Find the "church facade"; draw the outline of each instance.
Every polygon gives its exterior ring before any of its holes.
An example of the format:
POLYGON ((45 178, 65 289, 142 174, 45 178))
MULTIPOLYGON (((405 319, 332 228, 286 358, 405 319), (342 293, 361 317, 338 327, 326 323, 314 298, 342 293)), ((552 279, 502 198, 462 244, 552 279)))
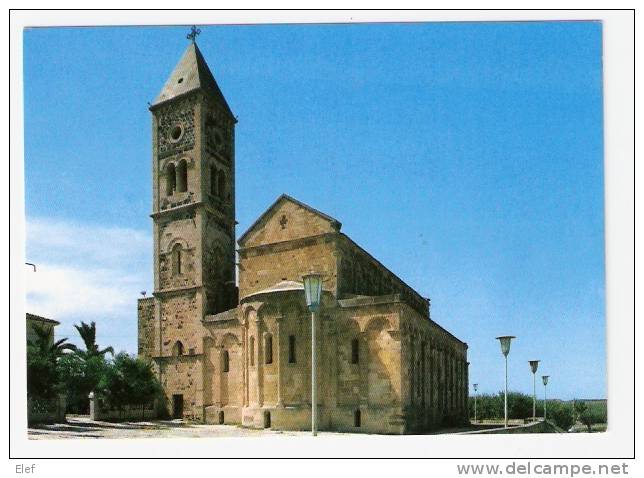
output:
POLYGON ((467 345, 430 319, 430 303, 342 232, 339 221, 285 194, 279 197, 236 242, 235 237, 235 118, 195 42, 191 43, 150 108, 153 122, 153 188, 154 294, 138 301, 138 354, 152 361, 166 395, 167 412, 175 417, 252 427, 291 430, 310 430, 311 408, 311 318, 304 299, 302 276, 313 270, 324 275, 322 304, 317 323, 318 420, 320 430, 399 434, 414 433, 467 421, 468 381, 467 345))

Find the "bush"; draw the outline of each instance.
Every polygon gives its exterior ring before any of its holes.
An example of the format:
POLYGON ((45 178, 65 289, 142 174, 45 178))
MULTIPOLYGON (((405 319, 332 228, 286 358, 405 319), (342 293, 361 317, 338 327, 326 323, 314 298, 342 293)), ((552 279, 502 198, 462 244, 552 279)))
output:
POLYGON ((38 353, 33 349, 29 347, 27 358, 27 388, 28 396, 42 398, 53 398, 56 394, 55 385, 58 379, 58 373, 56 363, 49 357, 38 353))
POLYGON ((573 401, 574 417, 573 423, 579 422, 586 426, 589 433, 592 431, 592 425, 596 424, 605 423, 607 422, 607 410, 604 402, 591 401, 587 402, 579 400, 573 401))
POLYGON ((587 427, 588 433, 592 432, 592 425, 596 424, 605 423, 607 422, 607 415, 605 407, 590 407, 586 406, 582 412, 578 416, 578 420, 587 427))
MULTIPOLYGON (((488 394, 482 394, 477 396, 476 400, 477 402, 477 417, 479 420, 503 418, 503 396, 488 394)), ((474 418, 474 396, 469 396, 469 402, 470 416, 474 418)))
POLYGON ((68 343, 66 338, 54 341, 50 330, 35 324, 32 328, 35 337, 27 341, 27 390, 28 396, 36 398, 53 398, 57 391, 56 386, 59 378, 58 367, 58 361, 70 351, 76 350, 76 347, 68 343))
POLYGON ((144 406, 150 404, 155 398, 163 396, 161 387, 155 376, 150 363, 122 352, 109 362, 105 359, 106 354, 114 352, 111 346, 101 350, 96 342, 96 326, 94 322, 88 325, 81 321, 81 325, 75 326, 84 342, 86 350, 79 350, 76 346, 66 343, 67 339, 53 341, 49 330, 42 327, 34 327, 35 338, 27 343, 27 374, 28 396, 35 398, 54 398, 58 392, 67 394, 67 412, 89 413, 89 394, 93 391, 97 392, 97 397, 111 408, 122 409, 125 405, 144 406))
POLYGON ((162 392, 161 387, 156 378, 151 366, 148 362, 121 352, 115 357, 113 362, 108 364, 105 368, 96 389, 100 396, 108 407, 121 410, 125 405, 145 405, 150 403, 162 392))
POLYGON ((84 358, 79 354, 68 354, 60 359, 58 363, 59 375, 59 384, 60 390, 65 392, 67 396, 67 411, 71 413, 76 413, 85 414, 89 413, 89 393, 95 390, 108 365, 103 356, 99 356, 84 358))
POLYGON ((564 430, 568 431, 574 422, 573 406, 559 401, 548 401, 547 408, 547 418, 553 421, 558 426, 564 430))
POLYGON ((508 395, 508 416, 512 419, 523 419, 532 417, 533 400, 531 396, 516 392, 510 392, 508 395))
MULTIPOLYGON (((477 396, 477 417, 479 420, 492 419, 500 420, 504 418, 504 392, 502 391, 495 394, 482 394, 477 396)), ((519 392, 508 392, 508 415, 510 419, 523 419, 532 417, 533 411, 533 399, 531 395, 527 395, 519 392)), ((474 418, 474 396, 469 396, 469 404, 470 416, 474 418)), ((542 416, 543 410, 542 401, 537 400, 537 416, 542 416)))

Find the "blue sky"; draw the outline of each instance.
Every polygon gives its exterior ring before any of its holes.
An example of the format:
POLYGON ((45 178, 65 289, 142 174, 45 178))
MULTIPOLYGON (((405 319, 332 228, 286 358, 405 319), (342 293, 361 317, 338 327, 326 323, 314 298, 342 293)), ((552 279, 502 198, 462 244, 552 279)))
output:
MULTIPOLYGON (((541 372, 551 375, 549 397, 606 397, 601 30, 600 22, 527 22, 203 27, 197 42, 238 120, 236 133, 238 237, 283 191, 341 220, 345 232, 419 292, 432 298, 432 318, 469 344, 470 383, 479 382, 481 392, 495 392, 503 387, 503 361, 496 335, 517 335, 510 357, 510 388, 531 393, 532 379, 527 360, 542 359, 541 372)), ((100 344, 136 352, 136 300, 141 290, 152 291, 151 190, 151 118, 146 103, 154 99, 187 46, 186 27, 30 29, 24 32, 24 46, 27 260, 39 264, 38 272, 28 277, 27 309, 60 320, 59 334, 77 341, 72 324, 82 320, 97 320, 100 344)))

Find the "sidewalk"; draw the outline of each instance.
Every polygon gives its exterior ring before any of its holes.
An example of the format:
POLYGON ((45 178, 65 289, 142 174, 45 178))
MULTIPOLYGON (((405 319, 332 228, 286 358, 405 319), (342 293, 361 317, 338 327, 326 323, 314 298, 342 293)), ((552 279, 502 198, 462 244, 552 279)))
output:
MULTIPOLYGON (((28 429, 28 439, 63 439, 92 438, 96 439, 147 438, 186 438, 264 436, 268 435, 279 436, 299 436, 310 435, 309 431, 280 431, 268 429, 251 429, 233 425, 214 425, 185 422, 181 420, 158 420, 143 422, 111 422, 93 421, 87 416, 67 416, 67 423, 61 424, 45 424, 32 427, 28 429)), ((319 435, 331 434, 336 436, 355 435, 347 433, 319 432, 319 435)))

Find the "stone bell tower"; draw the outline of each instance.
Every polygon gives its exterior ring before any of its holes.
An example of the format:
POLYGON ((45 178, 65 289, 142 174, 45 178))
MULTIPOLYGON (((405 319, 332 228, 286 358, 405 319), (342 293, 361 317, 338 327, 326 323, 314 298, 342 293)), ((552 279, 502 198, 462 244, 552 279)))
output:
POLYGON ((150 106, 153 123, 153 199, 154 271, 154 327, 147 334, 156 338, 155 344, 149 343, 149 354, 155 359, 168 400, 181 403, 172 403, 173 414, 179 416, 201 406, 201 361, 204 335, 202 321, 205 315, 221 312, 237 306, 237 293, 235 282, 235 153, 234 135, 235 119, 196 43, 193 28, 192 40, 158 96, 150 106), (172 373, 163 373, 171 367, 172 373))

